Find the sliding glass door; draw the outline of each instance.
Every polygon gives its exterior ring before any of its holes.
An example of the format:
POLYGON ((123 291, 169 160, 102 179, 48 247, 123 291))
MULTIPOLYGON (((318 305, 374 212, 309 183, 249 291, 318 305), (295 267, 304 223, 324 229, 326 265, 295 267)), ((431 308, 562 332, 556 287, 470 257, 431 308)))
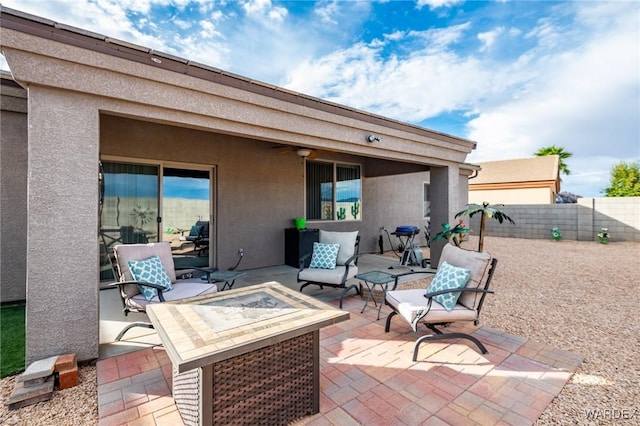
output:
POLYGON ((212 257, 212 251, 210 243, 213 232, 210 223, 212 219, 211 210, 211 169, 200 170, 167 166, 160 164, 138 164, 104 160, 101 164, 101 201, 100 224, 101 264, 101 279, 112 279, 111 249, 116 244, 127 244, 163 241, 170 242, 176 268, 195 266, 208 266, 212 257))
POLYGON ((176 268, 184 268, 192 266, 208 266, 212 254, 213 229, 211 222, 211 187, 210 170, 199 170, 179 168, 164 167, 162 175, 162 210, 163 240, 171 242, 176 268))

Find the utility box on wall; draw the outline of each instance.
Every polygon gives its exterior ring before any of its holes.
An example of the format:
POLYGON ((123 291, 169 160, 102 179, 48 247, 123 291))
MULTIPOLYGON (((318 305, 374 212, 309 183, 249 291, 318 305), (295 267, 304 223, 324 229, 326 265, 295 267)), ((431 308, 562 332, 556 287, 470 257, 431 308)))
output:
MULTIPOLYGON (((313 243, 319 241, 319 229, 305 229, 287 228, 285 231, 285 264, 294 267, 299 267, 299 259, 306 254, 312 253, 313 247, 313 243)), ((310 255, 305 261, 305 267, 309 266, 311 259, 310 255)))

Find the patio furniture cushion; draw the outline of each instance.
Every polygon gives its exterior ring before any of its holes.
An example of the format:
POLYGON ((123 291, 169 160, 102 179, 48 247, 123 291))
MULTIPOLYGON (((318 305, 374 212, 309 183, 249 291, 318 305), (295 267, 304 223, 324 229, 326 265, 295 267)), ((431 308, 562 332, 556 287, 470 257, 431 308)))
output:
MULTIPOLYGON (((155 256, 142 260, 129 260, 128 265, 134 280, 160 285, 166 290, 168 291, 172 290, 171 280, 165 270, 161 262, 159 257, 154 255, 155 256)), ((150 300, 154 297, 158 295, 157 289, 152 287, 142 285, 138 285, 140 291, 144 296, 146 300, 150 300)))
POLYGON ((299 272, 298 277, 298 281, 310 281, 319 283, 318 285, 324 284, 337 286, 344 285, 344 282, 354 277, 358 272, 358 267, 352 264, 346 272, 346 266, 336 266, 335 269, 319 269, 307 268, 299 272), (345 272, 347 273, 345 278, 345 272))
POLYGON ((319 233, 319 243, 339 244, 340 246, 338 253, 336 264, 338 266, 344 265, 346 261, 350 259, 355 253, 356 239, 358 235, 358 231, 346 232, 339 232, 320 230, 319 233))
MULTIPOLYGON (((443 290, 461 289, 465 287, 470 277, 470 270, 468 269, 456 267, 449 264, 445 261, 440 266, 434 278, 427 289, 427 294, 443 290)), ((451 311, 454 307, 461 293, 458 291, 434 296, 434 300, 441 304, 447 311, 451 311)))
POLYGON ((340 246, 339 244, 328 244, 324 243, 314 242, 313 245, 313 252, 311 261, 310 268, 331 269, 335 269, 336 265, 337 258, 340 246))
POLYGON ((203 228, 202 226, 194 225, 193 225, 190 230, 189 235, 191 237, 197 237, 201 235, 203 228))
MULTIPOLYGON (((488 252, 479 252, 461 249, 451 244, 446 244, 442 251, 439 263, 438 268, 445 262, 453 266, 469 269, 471 273, 469 280, 466 285, 466 288, 483 288, 487 278, 487 273, 492 257, 488 252)), ((483 293, 463 292, 460 296, 457 302, 470 309, 476 309, 483 293)))
MULTIPOLYGON (((174 262, 171 252, 171 247, 169 242, 158 242, 160 243, 135 244, 117 245, 117 264, 120 276, 120 281, 135 281, 129 269, 128 260, 143 260, 155 255, 158 256, 166 272, 170 279, 172 284, 176 284, 176 278, 174 262)), ((138 285, 133 284, 124 286, 124 291, 127 297, 133 296, 139 293, 138 285)))
MULTIPOLYGON (((408 289, 402 290, 387 291, 385 301, 408 322, 413 325, 417 315, 425 309, 426 300, 424 297, 424 289, 408 289)), ((445 307, 438 303, 433 303, 429 311, 428 316, 429 321, 435 323, 446 323, 460 321, 472 321, 476 320, 476 311, 467 308, 457 304, 450 310, 445 309, 445 307)))
MULTIPOLYGON (((163 292, 163 296, 166 302, 217 292, 217 287, 215 284, 197 279, 181 280, 176 283, 171 291, 163 292)), ((146 300, 142 294, 138 294, 126 300, 128 305, 128 306, 137 310, 145 310, 146 305, 153 303, 159 303, 160 301, 157 295, 150 300, 146 300)))

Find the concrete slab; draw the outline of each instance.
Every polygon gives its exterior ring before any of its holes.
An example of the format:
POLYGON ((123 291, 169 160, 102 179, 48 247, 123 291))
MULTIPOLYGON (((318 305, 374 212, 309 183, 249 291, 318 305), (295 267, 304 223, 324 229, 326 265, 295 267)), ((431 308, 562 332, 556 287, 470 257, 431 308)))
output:
POLYGON ((49 376, 54 373, 55 366, 58 356, 51 357, 36 361, 31 364, 26 368, 25 372, 18 376, 16 379, 17 382, 25 382, 34 380, 49 376))

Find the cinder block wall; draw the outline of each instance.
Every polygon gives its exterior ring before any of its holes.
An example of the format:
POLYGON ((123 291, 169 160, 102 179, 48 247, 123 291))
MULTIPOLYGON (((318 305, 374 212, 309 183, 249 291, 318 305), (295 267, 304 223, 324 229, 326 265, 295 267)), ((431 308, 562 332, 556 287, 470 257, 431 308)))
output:
MULTIPOLYGON (((529 205, 504 205, 503 209, 517 224, 507 223, 501 224, 494 219, 487 219, 486 224, 486 235, 504 237, 543 239, 551 238, 551 230, 554 226, 559 228, 564 239, 587 241, 597 240, 597 235, 603 227, 608 228, 612 242, 619 241, 640 242, 640 197, 618 197, 614 198, 580 198, 577 204, 529 205)), ((480 215, 475 215, 471 220, 464 218, 465 222, 471 226, 473 236, 479 234, 480 215)))

